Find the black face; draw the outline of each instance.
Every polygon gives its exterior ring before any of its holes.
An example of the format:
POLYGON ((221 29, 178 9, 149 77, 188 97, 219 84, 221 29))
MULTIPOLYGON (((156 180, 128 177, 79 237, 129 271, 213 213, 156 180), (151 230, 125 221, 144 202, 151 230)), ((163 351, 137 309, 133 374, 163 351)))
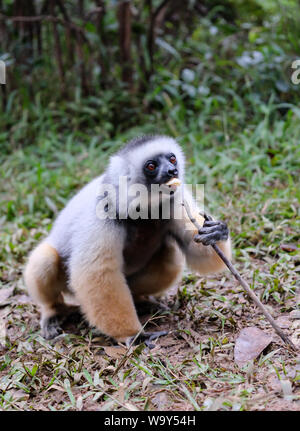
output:
POLYGON ((149 184, 163 184, 167 182, 173 178, 178 178, 177 160, 175 155, 172 153, 168 154, 160 154, 156 156, 151 160, 147 160, 144 164, 144 173, 149 184))

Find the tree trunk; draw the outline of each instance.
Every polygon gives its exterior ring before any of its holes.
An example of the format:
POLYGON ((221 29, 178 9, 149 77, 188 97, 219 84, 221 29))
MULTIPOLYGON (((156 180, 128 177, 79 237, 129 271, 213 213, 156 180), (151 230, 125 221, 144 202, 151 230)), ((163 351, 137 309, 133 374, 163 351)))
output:
POLYGON ((133 79, 132 77, 131 54, 131 6, 129 0, 123 0, 119 5, 118 11, 119 29, 120 50, 120 54, 122 71, 122 78, 123 82, 127 84, 130 90, 132 90, 132 83, 133 79))

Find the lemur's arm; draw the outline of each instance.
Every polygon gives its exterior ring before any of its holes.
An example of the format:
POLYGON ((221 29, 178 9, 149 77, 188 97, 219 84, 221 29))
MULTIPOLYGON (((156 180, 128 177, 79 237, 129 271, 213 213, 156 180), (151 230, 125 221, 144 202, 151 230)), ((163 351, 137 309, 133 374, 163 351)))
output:
POLYGON ((193 270, 201 274, 205 274, 219 272, 226 268, 224 263, 209 245, 217 243, 220 248, 229 260, 231 257, 231 243, 226 223, 212 220, 205 221, 203 217, 201 216, 191 195, 186 189, 184 195, 185 205, 188 205, 193 216, 203 228, 198 232, 182 206, 182 218, 174 220, 171 233, 177 241, 185 256, 187 265, 193 270))

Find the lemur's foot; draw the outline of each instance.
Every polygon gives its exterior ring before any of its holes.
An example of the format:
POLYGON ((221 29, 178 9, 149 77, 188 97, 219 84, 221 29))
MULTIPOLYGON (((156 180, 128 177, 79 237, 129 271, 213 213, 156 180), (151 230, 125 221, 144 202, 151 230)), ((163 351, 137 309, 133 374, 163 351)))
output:
POLYGON ((137 345, 143 343, 149 348, 151 349, 155 347, 156 346, 150 342, 160 337, 168 334, 168 331, 157 331, 155 332, 143 332, 134 340, 135 337, 131 337, 126 344, 128 346, 132 343, 133 339, 134 341, 134 345, 137 345))
POLYGON ((61 334, 62 334, 63 331, 60 325, 61 323, 61 319, 56 315, 55 315, 48 318, 44 319, 41 325, 42 335, 45 339, 49 340, 54 338, 61 334))
POLYGON ((43 318, 41 324, 41 333, 44 338, 49 340, 54 338, 63 333, 62 325, 66 323, 79 324, 83 319, 83 317, 78 306, 71 306, 63 304, 58 308, 57 314, 47 318, 43 318))
POLYGON ((204 214, 205 221, 202 227, 195 236, 194 239, 195 242, 199 243, 199 242, 206 246, 215 244, 220 241, 227 241, 229 234, 228 227, 226 223, 222 221, 215 221, 208 215, 204 214))

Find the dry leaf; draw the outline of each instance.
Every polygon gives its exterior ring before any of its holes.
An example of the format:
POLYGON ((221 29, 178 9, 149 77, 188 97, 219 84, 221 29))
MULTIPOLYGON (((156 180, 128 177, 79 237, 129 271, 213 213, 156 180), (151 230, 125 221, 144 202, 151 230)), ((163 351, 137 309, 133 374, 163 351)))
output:
POLYGON ((106 346, 108 347, 104 347, 105 353, 110 357, 114 359, 119 359, 123 357, 126 354, 127 350, 126 348, 120 347, 116 347, 106 346))
POLYGON ((50 391, 48 390, 53 390, 53 389, 63 392, 65 392, 65 389, 58 385, 54 384, 53 384, 48 388, 47 388, 45 392, 50 391))
POLYGON ((21 401, 28 400, 30 395, 22 390, 13 390, 12 392, 14 400, 14 402, 19 401, 17 402, 21 401))
POLYGON ((242 329, 236 341, 234 351, 234 357, 235 361, 239 366, 243 366, 246 362, 259 356, 259 355, 272 341, 272 337, 256 327, 250 327, 242 329))
POLYGON ((170 346, 175 345, 177 344, 177 340, 171 337, 163 337, 163 338, 159 340, 159 346, 165 347, 169 347, 170 346))
POLYGON ((32 302, 31 298, 29 296, 25 294, 20 294, 22 295, 18 295, 14 297, 14 299, 17 303, 24 304, 28 304, 32 302))
POLYGON ((12 288, 4 288, 0 289, 0 306, 3 306, 7 304, 7 299, 13 294, 14 288, 15 287, 10 287, 12 288))
POLYGON ((124 404, 128 410, 133 411, 139 411, 139 409, 134 405, 131 403, 127 402, 124 404))
POLYGON ((290 381, 286 379, 287 380, 281 380, 280 382, 284 397, 284 399, 291 400, 293 399, 293 396, 292 385, 290 381))
POLYGON ((290 312, 290 317, 293 319, 300 319, 300 310, 294 310, 290 312))
POLYGON ((280 247, 283 251, 289 252, 293 252, 297 250, 298 248, 296 244, 281 244, 280 247))
POLYGON ((159 392, 155 394, 155 395, 151 400, 155 407, 157 407, 157 411, 158 410, 162 411, 166 409, 167 405, 171 402, 169 402, 169 398, 167 394, 163 392, 159 392))
POLYGON ((81 395, 77 398, 76 403, 76 408, 80 411, 82 410, 83 404, 83 397, 81 395))
POLYGON ((284 316, 280 316, 276 319, 276 323, 280 328, 287 329, 285 328, 290 328, 291 324, 291 320, 287 317, 289 316, 282 315, 284 316))

